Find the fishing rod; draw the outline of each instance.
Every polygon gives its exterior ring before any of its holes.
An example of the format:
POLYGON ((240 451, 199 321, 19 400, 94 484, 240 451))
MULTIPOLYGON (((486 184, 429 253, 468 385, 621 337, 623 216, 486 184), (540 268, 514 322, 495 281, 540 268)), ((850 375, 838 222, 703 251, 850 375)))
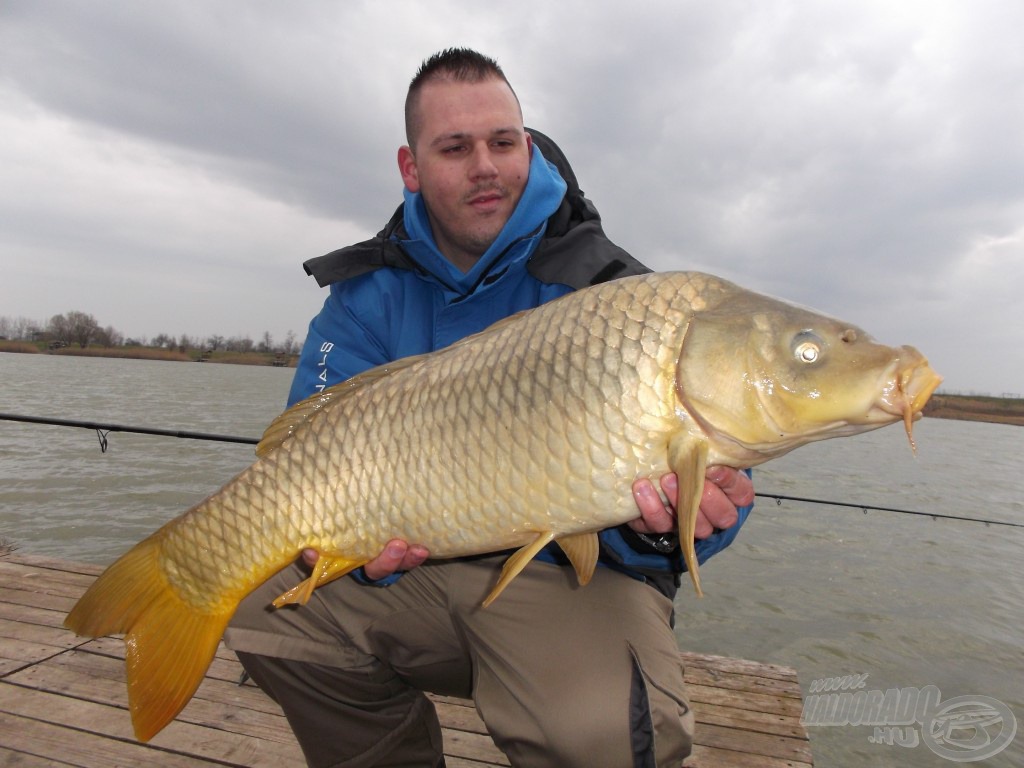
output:
POLYGON ((121 432, 190 439, 249 444, 257 445, 260 438, 253 438, 177 430, 169 430, 85 421, 19 415, 0 413, 0 420, 4 420, 49 425, 90 429, 96 431, 102 453, 106 452, 108 445, 107 435, 112 432, 121 432))
MULTIPOLYGON (((179 438, 226 442, 256 445, 260 442, 259 438, 244 437, 177 430, 169 430, 85 421, 28 416, 0 413, 0 420, 90 429, 96 431, 100 444, 101 452, 105 453, 107 449, 107 435, 111 432, 120 432, 179 438)), ((758 497, 775 500, 777 505, 781 505, 782 501, 792 501, 858 509, 865 513, 869 511, 880 511, 920 516, 935 519, 944 519, 1018 528, 1024 528, 1024 523, 1018 523, 963 516, 854 503, 842 502, 770 493, 754 493, 758 497)))
POLYGON ((770 493, 754 493, 758 497, 774 499, 780 507, 783 500, 811 503, 850 508, 861 509, 865 514, 869 511, 881 511, 920 516, 936 519, 940 518, 952 520, 980 523, 990 526, 994 525, 1019 528, 1024 528, 1024 523, 1018 523, 938 513, 870 505, 782 495, 770 493))

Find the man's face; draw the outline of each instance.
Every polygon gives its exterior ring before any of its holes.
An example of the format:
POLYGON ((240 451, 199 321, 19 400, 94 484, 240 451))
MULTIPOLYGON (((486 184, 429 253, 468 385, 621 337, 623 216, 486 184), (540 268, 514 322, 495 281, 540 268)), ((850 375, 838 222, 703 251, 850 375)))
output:
POLYGON ((397 158, 404 182, 409 191, 422 193, 436 243, 443 254, 463 271, 468 271, 496 238, 518 203, 528 179, 531 140, 524 131, 519 103, 505 81, 494 78, 475 83, 441 80, 425 83, 418 100, 419 129, 413 148, 402 147, 397 158))

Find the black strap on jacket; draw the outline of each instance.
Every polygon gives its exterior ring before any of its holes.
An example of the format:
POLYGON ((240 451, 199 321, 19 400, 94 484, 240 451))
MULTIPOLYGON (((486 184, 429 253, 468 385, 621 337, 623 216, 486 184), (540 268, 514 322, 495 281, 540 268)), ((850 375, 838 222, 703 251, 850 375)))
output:
MULTIPOLYGON (((567 158, 554 141, 539 131, 527 129, 543 156, 555 165, 567 185, 567 191, 559 207, 549 219, 545 234, 527 265, 528 272, 542 282, 563 284, 578 289, 628 275, 647 273, 649 269, 607 238, 603 230, 599 213, 593 203, 584 196, 567 158)), ((383 267, 390 267, 420 271, 420 267, 408 257, 395 240, 408 238, 404 225, 404 202, 398 208, 385 227, 373 238, 306 261, 304 267, 307 273, 315 278, 321 287, 353 278, 383 267)))

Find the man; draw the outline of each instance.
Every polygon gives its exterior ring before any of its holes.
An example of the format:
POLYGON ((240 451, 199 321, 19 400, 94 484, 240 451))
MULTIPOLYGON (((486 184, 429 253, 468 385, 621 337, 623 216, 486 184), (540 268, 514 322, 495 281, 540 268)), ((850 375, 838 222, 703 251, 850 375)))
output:
MULTIPOLYGON (((690 750, 693 726, 671 623, 673 598, 681 567, 673 508, 666 506, 649 478, 642 478, 634 485, 638 520, 601 533, 602 563, 589 586, 581 589, 557 552, 545 549, 487 610, 479 607, 503 564, 504 555, 427 562, 428 552, 414 542, 393 541, 357 574, 320 587, 307 607, 270 612, 268 602, 295 582, 300 564, 273 579, 243 602, 226 636, 255 681, 282 705, 311 766, 429 766, 442 764, 440 728, 424 691, 473 697, 496 743, 516 766, 678 766, 690 750)), ((307 270, 332 289, 321 313, 312 321, 290 396, 291 402, 396 358, 438 349, 517 311, 538 305, 591 282, 648 270, 604 237, 597 213, 579 190, 568 164, 551 140, 525 132, 517 98, 494 61, 461 48, 428 58, 411 84, 406 105, 407 144, 397 154, 406 195, 404 204, 377 238, 307 262, 307 270)), ((698 553, 704 559, 728 544, 746 515, 754 493, 747 475, 722 467, 709 470, 698 528, 698 553)), ((675 477, 657 478, 667 499, 676 499, 675 477)))

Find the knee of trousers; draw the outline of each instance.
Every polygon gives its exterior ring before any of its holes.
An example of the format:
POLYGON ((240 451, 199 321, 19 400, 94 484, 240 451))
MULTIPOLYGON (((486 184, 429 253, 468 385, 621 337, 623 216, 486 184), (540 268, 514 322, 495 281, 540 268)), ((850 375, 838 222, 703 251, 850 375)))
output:
POLYGON ((496 742, 510 757, 513 765, 548 766, 563 768, 659 768, 663 766, 679 767, 692 750, 694 723, 694 716, 681 685, 682 667, 678 667, 680 685, 665 685, 655 681, 634 653, 628 699, 609 690, 606 697, 561 695, 572 691, 564 691, 551 697, 550 705, 526 716, 533 721, 516 735, 503 738, 500 727, 492 733, 496 742))
POLYGON ((403 685, 391 675, 383 678, 320 665, 239 652, 238 657, 255 682, 280 705, 311 768, 380 766, 433 765, 442 758, 443 742, 440 728, 433 705, 421 692, 403 685))

